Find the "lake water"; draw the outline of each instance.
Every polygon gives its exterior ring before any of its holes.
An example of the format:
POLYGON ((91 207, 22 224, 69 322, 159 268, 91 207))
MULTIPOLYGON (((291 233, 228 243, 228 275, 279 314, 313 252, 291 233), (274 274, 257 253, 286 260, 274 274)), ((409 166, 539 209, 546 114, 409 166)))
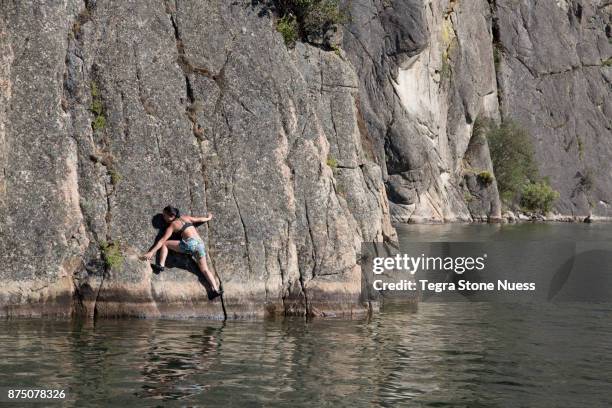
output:
MULTIPOLYGON (((340 406, 363 407, 375 406, 556 407, 601 407, 612 406, 612 303, 547 302, 512 304, 466 302, 460 303, 421 303, 417 307, 401 302, 389 302, 371 319, 355 321, 286 319, 282 320, 213 322, 197 320, 102 320, 96 321, 0 320, 0 386, 67 388, 69 401, 45 406, 246 406, 340 406)), ((610 226, 565 224, 545 225, 505 229, 485 225, 457 226, 407 226, 400 228, 401 239, 442 240, 515 239, 563 237, 575 239, 605 239, 612 231, 610 226)))

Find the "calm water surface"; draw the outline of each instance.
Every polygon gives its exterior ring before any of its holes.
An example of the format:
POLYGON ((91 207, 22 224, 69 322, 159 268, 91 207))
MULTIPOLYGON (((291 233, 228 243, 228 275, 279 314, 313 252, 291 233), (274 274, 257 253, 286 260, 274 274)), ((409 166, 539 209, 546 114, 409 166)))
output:
POLYGON ((509 224, 446 224, 438 225, 416 224, 405 224, 396 226, 400 240, 424 242, 482 241, 497 240, 511 241, 515 240, 538 241, 597 241, 608 240, 612 242, 612 223, 597 223, 591 224, 558 222, 560 223, 531 223, 509 224))
MULTIPOLYGON (((381 312, 368 320, 356 321, 290 319, 259 322, 228 322, 149 320, 102 320, 95 322, 35 320, 0 320, 0 386, 68 388, 70 400, 60 405, 78 407, 112 405, 120 407, 141 406, 344 406, 359 407, 382 406, 551 407, 606 407, 612 404, 612 303, 550 303, 516 304, 466 303, 422 303, 416 308, 403 303, 386 303, 381 312)), ((436 237, 446 234, 442 240, 465 239, 465 235, 486 238, 497 230, 484 226, 462 232, 452 228, 409 226, 400 233, 436 237)), ((594 230, 575 225, 564 231, 575 237, 579 234, 592 235, 594 230)), ((601 228, 596 234, 607 234, 611 229, 601 228)), ((512 230, 512 234, 534 234, 512 230)))

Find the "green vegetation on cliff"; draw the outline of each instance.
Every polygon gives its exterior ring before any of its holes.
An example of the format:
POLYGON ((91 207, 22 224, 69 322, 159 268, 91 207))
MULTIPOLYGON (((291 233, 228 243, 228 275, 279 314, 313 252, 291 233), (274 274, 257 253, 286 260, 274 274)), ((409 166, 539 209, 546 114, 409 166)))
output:
POLYGON ((485 127, 495 174, 501 198, 507 202, 512 202, 518 199, 525 183, 537 179, 538 172, 534 158, 534 150, 528 133, 513 122, 505 122, 498 126, 493 121, 487 121, 485 127))
POLYGON ((99 244, 103 260, 105 264, 108 269, 115 269, 119 268, 123 265, 124 261, 124 257, 121 251, 119 244, 115 242, 108 242, 104 241, 99 244))
POLYGON ((482 172, 478 173, 477 178, 481 183, 488 186, 489 185, 493 182, 494 178, 492 174, 488 171, 480 171, 482 172))
POLYGON ((276 27, 277 31, 281 33, 284 39, 285 43, 288 47, 293 47, 298 39, 299 38, 298 31, 299 27, 295 16, 291 15, 285 15, 278 20, 276 27))
POLYGON ((326 163, 330 168, 335 169, 338 167, 338 160, 332 156, 329 156, 327 159, 326 163))
POLYGON ((273 0, 272 2, 275 9, 280 17, 277 23, 277 30, 282 34, 287 46, 293 47, 298 39, 307 41, 311 41, 316 38, 320 39, 324 37, 326 33, 336 25, 341 24, 347 21, 347 16, 340 6, 339 0, 273 0))
POLYGON ((552 208, 552 205, 557 198, 559 198, 559 193, 551 188, 546 180, 527 183, 523 188, 521 198, 521 206, 530 211, 539 211, 545 213, 549 212, 552 208))
POLYGON ((535 159, 535 151, 529 134, 514 122, 506 121, 499 125, 490 120, 478 120, 474 127, 476 132, 485 132, 488 140, 491 158, 501 199, 509 206, 515 206, 520 205, 524 210, 546 213, 550 211, 555 200, 559 197, 559 193, 551 188, 547 179, 540 178, 535 159))
POLYGON ((102 100, 99 88, 96 82, 92 81, 90 85, 92 101, 91 105, 90 110, 94 116, 94 118, 91 124, 93 131, 104 129, 106 125, 106 117, 102 100))

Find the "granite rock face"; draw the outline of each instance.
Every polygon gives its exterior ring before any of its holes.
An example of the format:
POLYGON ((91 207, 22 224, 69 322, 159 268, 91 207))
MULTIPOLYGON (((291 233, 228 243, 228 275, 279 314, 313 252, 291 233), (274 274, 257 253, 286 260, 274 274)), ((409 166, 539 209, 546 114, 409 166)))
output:
POLYGON ((393 219, 402 222, 430 222, 495 219, 500 218, 500 202, 495 182, 482 184, 477 174, 492 171, 486 142, 475 137, 474 125, 479 118, 513 120, 530 133, 536 148, 536 159, 541 175, 549 178, 553 187, 562 194, 554 209, 561 218, 585 216, 591 212, 596 216, 610 217, 612 127, 610 118, 612 9, 610 2, 597 0, 489 1, 356 0, 350 3, 352 21, 344 35, 344 46, 360 77, 360 99, 363 116, 381 162, 393 219))
POLYGON ((275 16, 253 0, 127 2, 56 0, 45 2, 3 1, 0 10, 0 306, 0 316, 54 315, 240 318, 273 315, 357 315, 372 307, 360 301, 360 242, 396 239, 391 220, 406 222, 496 220, 501 214, 496 182, 481 176, 493 172, 487 144, 473 129, 478 118, 512 118, 528 129, 534 138, 541 171, 562 194, 557 209, 563 213, 593 212, 605 216, 612 191, 610 165, 610 5, 604 1, 564 1, 354 0, 347 3, 351 18, 342 31, 330 36, 342 49, 328 49, 326 45, 300 43, 288 50, 275 27, 275 16), (167 270, 157 275, 137 256, 151 246, 163 227, 158 214, 168 203, 192 214, 213 213, 213 221, 198 228, 207 245, 208 262, 226 289, 222 300, 208 301, 204 282, 193 262, 181 255, 170 256, 167 270))
POLYGON ((93 1, 36 3, 3 2, 1 14, 1 166, 2 261, 0 297, 1 315, 177 316, 244 317, 280 314, 353 315, 368 310, 359 300, 361 284, 357 254, 362 240, 394 239, 380 168, 368 152, 358 120, 358 82, 351 64, 334 53, 303 44, 290 52, 274 28, 274 21, 248 2, 188 1, 141 3, 93 1), (180 255, 169 258, 169 269, 157 275, 137 257, 153 243, 160 226, 154 217, 169 203, 190 214, 213 213, 214 220, 199 229, 207 244, 209 264, 218 275, 226 292, 222 301, 209 301, 194 264, 180 255))
POLYGON ((479 117, 499 119, 496 79, 493 55, 490 8, 485 1, 358 0, 350 3, 353 19, 344 38, 345 47, 359 75, 363 116, 369 133, 374 140, 378 157, 383 158, 383 174, 388 190, 393 218, 401 222, 423 222, 466 221, 500 217, 500 207, 496 184, 480 185, 473 176, 483 171, 492 171, 486 140, 472 140, 474 121, 479 117))
POLYGON ((608 1, 524 1, 496 0, 494 22, 497 53, 501 107, 504 117, 510 118, 528 130, 533 137, 537 160, 542 176, 549 177, 551 185, 562 194, 556 205, 557 211, 565 215, 585 216, 591 212, 600 217, 612 217, 612 108, 612 4, 608 1))

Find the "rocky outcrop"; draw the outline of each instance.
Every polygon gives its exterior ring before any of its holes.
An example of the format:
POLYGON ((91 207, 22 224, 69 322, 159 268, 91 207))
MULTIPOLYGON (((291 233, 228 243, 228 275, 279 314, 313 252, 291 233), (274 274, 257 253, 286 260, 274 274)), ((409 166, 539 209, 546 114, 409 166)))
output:
POLYGON ((383 169, 394 219, 402 222, 443 221, 465 221, 500 217, 500 205, 495 183, 485 184, 478 182, 475 175, 483 171, 492 172, 486 141, 472 138, 475 120, 479 117, 498 119, 497 91, 493 55, 490 8, 485 1, 419 1, 358 0, 351 2, 352 19, 344 43, 360 78, 362 111, 368 131, 376 143, 376 151, 384 164, 383 169))
POLYGON ((224 318, 260 317, 267 315, 357 315, 369 309, 360 299, 360 242, 394 240, 392 222, 438 222, 500 219, 501 207, 486 140, 477 132, 478 119, 513 119, 527 129, 535 141, 540 170, 562 194, 557 208, 561 213, 607 215, 610 189, 610 5, 604 1, 563 1, 355 0, 346 3, 352 18, 342 30, 318 44, 299 43, 289 50, 275 29, 275 14, 256 1, 171 0, 144 3, 70 0, 63 2, 4 2, 0 11, 0 169, 0 315, 166 316, 224 318), (225 288, 223 300, 208 301, 203 280, 194 264, 183 256, 172 256, 165 271, 157 275, 137 257, 151 245, 162 227, 156 214, 170 203, 189 213, 215 215, 210 224, 198 227, 207 244, 209 262, 225 288), (342 43, 336 50, 324 41, 342 43))
POLYGON ((367 310, 360 300, 360 271, 356 255, 361 241, 393 238, 381 170, 368 151, 366 136, 359 127, 356 76, 350 64, 335 53, 303 44, 289 52, 274 27, 272 18, 246 2, 157 2, 145 5, 89 1, 30 5, 20 2, 9 3, 2 9, 2 171, 2 259, 0 299, 1 315, 200 316, 215 318, 261 316, 269 314, 353 315, 367 310), (209 226, 199 227, 208 247, 209 261, 225 288, 223 301, 209 302, 194 265, 180 256, 170 260, 170 268, 157 276, 136 256, 151 245, 157 233, 154 216, 169 202, 190 213, 215 215, 209 226))
POLYGON ((609 217, 611 128, 610 116, 611 28, 611 4, 606 1, 487 1, 357 0, 349 3, 353 22, 346 29, 344 45, 360 77, 360 98, 363 115, 381 161, 393 219, 402 222, 432 222, 500 219, 500 204, 495 183, 482 183, 477 174, 492 171, 487 144, 473 131, 478 119, 512 120, 528 131, 534 142, 540 172, 562 194, 555 207, 558 217, 574 219, 591 213, 599 217, 609 217))
POLYGON ((610 158, 612 154, 612 102, 610 97, 612 86, 612 4, 608 1, 514 1, 498 0, 494 2, 495 47, 497 59, 501 106, 503 114, 527 129, 533 138, 537 161, 542 175, 548 177, 552 186, 562 194, 556 205, 557 211, 563 215, 584 217, 590 213, 602 217, 612 217, 612 170, 610 158))

